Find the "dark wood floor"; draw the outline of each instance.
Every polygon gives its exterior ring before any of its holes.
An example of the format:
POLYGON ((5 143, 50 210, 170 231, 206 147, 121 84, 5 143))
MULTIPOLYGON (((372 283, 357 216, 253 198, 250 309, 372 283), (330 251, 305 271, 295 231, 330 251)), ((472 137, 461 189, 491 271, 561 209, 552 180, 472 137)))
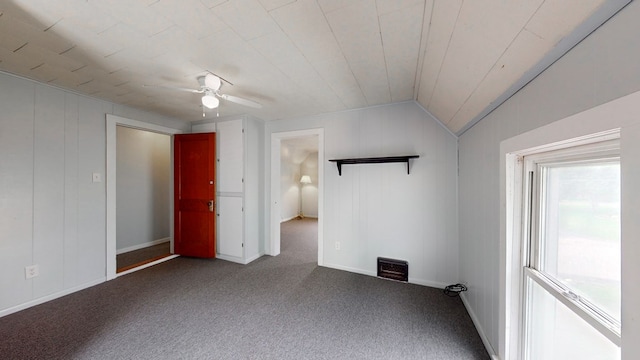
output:
POLYGON ((145 264, 146 263, 160 259, 170 255, 170 242, 166 242, 164 243, 133 251, 117 255, 116 260, 117 273, 122 272, 145 264))

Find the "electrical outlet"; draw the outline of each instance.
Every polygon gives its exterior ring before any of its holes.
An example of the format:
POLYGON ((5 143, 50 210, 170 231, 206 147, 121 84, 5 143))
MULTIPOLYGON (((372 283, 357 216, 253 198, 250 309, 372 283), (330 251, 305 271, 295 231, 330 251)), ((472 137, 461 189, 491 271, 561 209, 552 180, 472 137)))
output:
POLYGON ((33 265, 29 266, 26 266, 25 269, 25 273, 26 279, 28 279, 36 277, 39 275, 39 270, 38 265, 33 265))
POLYGON ((335 244, 335 250, 340 250, 340 242, 336 241, 335 244))

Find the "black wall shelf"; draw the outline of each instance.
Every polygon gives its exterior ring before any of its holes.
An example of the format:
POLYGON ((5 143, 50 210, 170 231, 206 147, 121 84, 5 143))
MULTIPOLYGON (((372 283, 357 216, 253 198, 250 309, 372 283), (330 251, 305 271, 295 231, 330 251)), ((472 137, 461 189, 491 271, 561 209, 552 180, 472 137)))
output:
POLYGON ((409 159, 419 158, 419 155, 408 155, 406 156, 400 156, 380 157, 362 158, 340 159, 333 159, 328 161, 336 162, 338 170, 339 176, 341 176, 342 169, 342 165, 347 164, 347 165, 356 164, 362 164, 385 163, 407 163, 407 174, 411 174, 410 173, 409 159))

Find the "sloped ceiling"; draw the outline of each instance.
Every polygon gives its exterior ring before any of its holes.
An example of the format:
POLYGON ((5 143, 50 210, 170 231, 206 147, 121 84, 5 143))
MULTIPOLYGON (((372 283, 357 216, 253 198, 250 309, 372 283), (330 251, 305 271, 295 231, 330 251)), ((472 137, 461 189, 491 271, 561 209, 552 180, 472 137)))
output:
POLYGON ((556 50, 581 27, 584 36, 622 7, 627 0, 182 0, 17 0, 0 2, 0 69, 15 74, 91 96, 191 121, 204 118, 199 95, 162 87, 198 88, 197 77, 212 72, 229 81, 223 85, 222 92, 260 102, 264 107, 255 110, 223 100, 218 109, 205 111, 206 118, 247 113, 268 121, 397 102, 415 100, 455 133, 459 134, 563 53, 556 50))

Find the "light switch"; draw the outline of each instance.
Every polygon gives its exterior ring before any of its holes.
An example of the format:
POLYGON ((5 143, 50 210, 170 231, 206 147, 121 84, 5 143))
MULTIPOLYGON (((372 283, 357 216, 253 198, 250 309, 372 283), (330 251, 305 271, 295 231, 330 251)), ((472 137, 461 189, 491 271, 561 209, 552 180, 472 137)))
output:
POLYGON ((96 183, 100 183, 101 181, 101 174, 99 173, 93 173, 92 176, 93 182, 96 183))

